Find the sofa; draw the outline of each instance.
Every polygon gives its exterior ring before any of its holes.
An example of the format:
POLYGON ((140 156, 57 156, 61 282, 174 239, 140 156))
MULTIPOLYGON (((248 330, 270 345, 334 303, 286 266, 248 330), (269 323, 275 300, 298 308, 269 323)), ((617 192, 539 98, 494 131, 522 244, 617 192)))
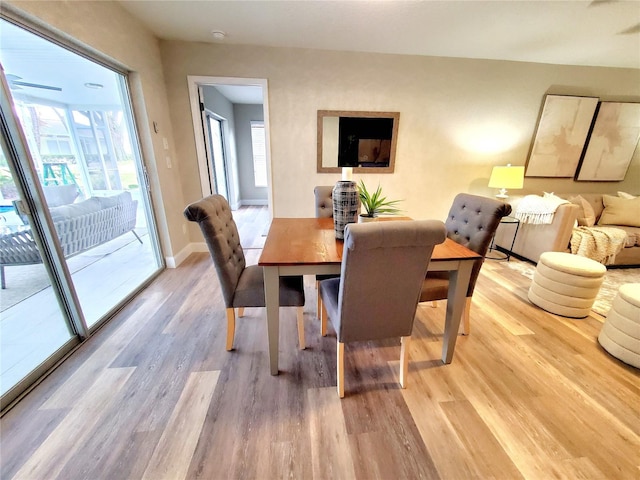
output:
MULTIPOLYGON (((92 197, 81 202, 53 207, 49 209, 60 243, 65 258, 81 253, 89 249, 104 243, 128 232, 132 232, 141 244, 142 242, 134 230, 136 224, 137 200, 132 199, 130 192, 125 191, 116 195, 104 197, 92 197)), ((4 267, 14 265, 40 264, 42 260, 31 230, 26 229, 8 233, 0 236, 0 278, 2 290, 6 288, 4 267)))
MULTIPOLYGON (((601 194, 587 193, 555 194, 570 202, 559 205, 553 216, 552 222, 548 224, 534 224, 522 222, 518 225, 505 223, 499 226, 494 239, 494 245, 500 250, 513 253, 518 257, 537 263, 541 254, 548 251, 563 252, 571 252, 570 246, 575 227, 603 226, 619 228, 626 232, 626 240, 624 248, 616 256, 614 261, 606 266, 640 266, 640 198, 620 192, 616 194, 601 194)), ((522 197, 513 197, 509 199, 515 213, 518 211, 518 204, 522 197)))

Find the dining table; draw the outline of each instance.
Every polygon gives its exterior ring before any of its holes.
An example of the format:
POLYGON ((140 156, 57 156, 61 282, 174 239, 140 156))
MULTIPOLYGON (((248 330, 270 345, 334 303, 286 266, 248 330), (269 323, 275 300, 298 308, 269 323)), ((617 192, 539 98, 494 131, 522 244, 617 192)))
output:
MULTIPOLYGON (((344 242, 336 238, 333 218, 273 218, 258 263, 263 268, 265 293, 270 374, 278 375, 279 337, 279 277, 284 276, 335 274, 340 274, 344 242)), ((435 246, 427 271, 449 271, 449 285, 441 361, 448 365, 452 360, 472 269, 475 261, 481 258, 479 254, 446 237, 444 242, 435 246)), ((407 217, 380 217, 377 221, 389 221, 412 220, 407 217)))

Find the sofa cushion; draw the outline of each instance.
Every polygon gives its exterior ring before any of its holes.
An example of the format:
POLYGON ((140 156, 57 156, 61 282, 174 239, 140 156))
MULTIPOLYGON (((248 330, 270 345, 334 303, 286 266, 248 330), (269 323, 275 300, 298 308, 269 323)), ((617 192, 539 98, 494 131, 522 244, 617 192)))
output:
POLYGON ((124 191, 115 195, 100 197, 96 197, 104 209, 112 207, 123 203, 127 203, 132 201, 131 195, 129 191, 124 191))
POLYGON ((609 195, 603 195, 603 202, 605 207, 598 221, 598 225, 620 225, 640 227, 640 197, 632 199, 627 199, 609 195))
POLYGON ((626 199, 633 199, 637 197, 635 196, 625 192, 619 191, 617 192, 618 196, 618 197, 626 199))
POLYGON ((593 208, 589 202, 581 196, 577 194, 577 196, 570 198, 569 201, 579 207, 579 212, 577 217, 577 221, 579 226, 585 226, 590 227, 595 225, 596 219, 595 213, 593 208))
POLYGON ((97 197, 92 197, 88 199, 78 203, 60 206, 51 208, 50 211, 51 216, 54 222, 62 221, 98 211, 104 208, 97 197))
POLYGON ((47 185, 43 186, 43 192, 47 201, 48 206, 51 208, 69 204, 72 204, 79 195, 80 193, 77 184, 67 184, 63 185, 47 185))
POLYGON ((640 246, 640 227, 621 226, 619 225, 614 227, 625 231, 627 235, 627 239, 626 242, 625 247, 629 247, 640 246))

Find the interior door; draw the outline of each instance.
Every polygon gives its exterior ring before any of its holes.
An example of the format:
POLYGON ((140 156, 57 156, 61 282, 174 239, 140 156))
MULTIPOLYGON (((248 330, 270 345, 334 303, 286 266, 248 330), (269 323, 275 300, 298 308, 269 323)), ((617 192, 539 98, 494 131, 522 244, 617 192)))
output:
POLYGON ((224 153, 223 130, 222 120, 219 119, 210 114, 207 114, 208 135, 211 148, 214 183, 215 184, 216 192, 223 196, 229 201, 228 187, 227 168, 226 157, 224 153))

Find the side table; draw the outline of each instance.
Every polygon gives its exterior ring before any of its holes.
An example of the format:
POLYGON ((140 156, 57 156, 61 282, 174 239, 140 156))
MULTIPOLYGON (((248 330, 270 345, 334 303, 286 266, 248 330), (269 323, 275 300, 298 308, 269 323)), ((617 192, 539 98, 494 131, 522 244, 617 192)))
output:
POLYGON ((500 224, 514 224, 516 225, 511 244, 510 248, 507 252, 503 252, 496 249, 494 245, 495 235, 495 231, 492 238, 491 243, 489 247, 489 251, 485 257, 485 258, 495 260, 504 260, 509 261, 513 248, 520 224, 520 221, 517 217, 506 216, 501 219, 500 224), (497 252, 496 256, 491 256, 489 253, 495 250, 497 252))

